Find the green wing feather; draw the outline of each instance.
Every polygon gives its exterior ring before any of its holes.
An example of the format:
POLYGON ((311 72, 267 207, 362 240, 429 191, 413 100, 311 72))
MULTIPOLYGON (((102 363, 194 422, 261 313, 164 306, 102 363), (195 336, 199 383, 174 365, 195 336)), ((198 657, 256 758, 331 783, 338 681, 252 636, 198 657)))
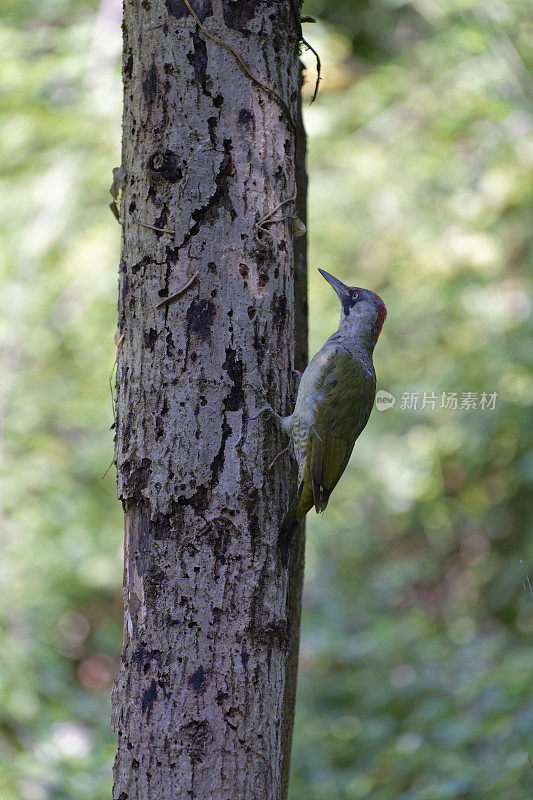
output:
POLYGON ((368 421, 375 397, 375 375, 370 359, 366 364, 340 345, 329 346, 325 345, 315 356, 302 376, 294 414, 293 442, 299 466, 299 481, 298 490, 282 524, 278 539, 283 563, 287 563, 290 543, 297 526, 314 505, 317 513, 325 509, 331 493, 345 470, 356 440, 368 421))
POLYGON ((320 398, 316 410, 314 423, 310 428, 307 446, 306 470, 311 478, 313 499, 317 513, 325 509, 330 495, 345 470, 355 442, 368 421, 372 407, 375 393, 375 378, 373 372, 369 372, 358 359, 342 349, 336 349, 325 362, 317 381, 316 390, 320 398))

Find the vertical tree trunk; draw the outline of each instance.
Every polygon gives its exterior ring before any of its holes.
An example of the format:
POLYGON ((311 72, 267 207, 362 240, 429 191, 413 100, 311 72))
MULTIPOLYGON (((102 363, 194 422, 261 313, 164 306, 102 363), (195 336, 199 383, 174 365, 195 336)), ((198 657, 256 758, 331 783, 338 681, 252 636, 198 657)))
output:
MULTIPOLYGON (((299 536, 288 575, 281 565, 275 539, 289 500, 291 461, 287 452, 269 466, 288 442, 269 417, 246 421, 260 403, 251 387, 267 386, 270 402, 282 413, 290 412, 293 394, 292 369, 302 368, 306 355, 305 246, 294 243, 290 220, 265 224, 274 236, 258 231, 256 224, 298 189, 299 215, 305 215, 305 153, 299 106, 299 3, 288 0, 189 0, 204 29, 199 26, 182 0, 153 3, 125 0, 123 166, 126 175, 121 207, 123 237, 120 272, 116 458, 119 496, 125 508, 124 637, 122 667, 113 692, 113 728, 118 734, 114 794, 115 800, 280 800, 286 793, 296 674, 303 545, 299 536), (206 29, 243 58, 255 81, 240 67, 236 54, 208 36, 206 29), (190 287, 173 302, 166 302, 193 278, 190 287)), ((294 202, 279 207, 272 219, 294 215, 294 202)))

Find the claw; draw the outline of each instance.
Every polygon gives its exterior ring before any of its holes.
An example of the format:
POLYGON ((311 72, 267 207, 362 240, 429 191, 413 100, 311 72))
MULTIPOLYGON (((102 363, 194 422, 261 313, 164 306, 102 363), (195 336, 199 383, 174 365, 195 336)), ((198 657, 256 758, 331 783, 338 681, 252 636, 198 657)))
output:
POLYGON ((258 419, 263 413, 268 412, 272 414, 279 419, 282 419, 279 416, 270 405, 266 405, 260 409, 252 416, 247 417, 247 421, 252 421, 258 419))
POLYGON ((255 385, 245 381, 244 385, 252 390, 256 396, 261 398, 261 400, 266 401, 267 393, 264 387, 258 387, 255 385))
POLYGON ((266 393, 264 389, 260 389, 252 384, 246 383, 245 385, 252 389, 253 392, 262 400, 263 404, 259 410, 252 416, 246 417, 246 421, 251 421, 255 420, 264 413, 267 412, 273 415, 281 426, 284 428, 285 421, 287 418, 277 413, 273 408, 266 400, 266 393))

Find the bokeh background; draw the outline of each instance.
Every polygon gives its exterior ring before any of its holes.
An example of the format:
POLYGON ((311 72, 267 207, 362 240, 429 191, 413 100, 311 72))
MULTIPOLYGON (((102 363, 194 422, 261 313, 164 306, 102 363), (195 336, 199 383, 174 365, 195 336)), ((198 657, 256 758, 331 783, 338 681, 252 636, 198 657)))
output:
MULTIPOLYGON (((309 135, 311 266, 322 266, 350 283, 378 290, 390 312, 375 356, 380 388, 395 395, 395 407, 375 412, 325 516, 309 520, 304 616, 291 800, 456 800, 526 800, 533 792, 533 599, 524 588, 533 559, 531 528, 531 368, 530 279, 533 20, 528 2, 497 0, 308 0, 303 11, 319 20, 305 25, 305 34, 324 60, 319 100, 305 111, 309 135), (458 408, 441 408, 443 395, 457 393, 458 408), (482 394, 495 395, 494 408, 482 408, 482 394)), ((110 375, 113 365, 119 229, 108 208, 111 168, 120 164, 120 8, 119 1, 3 0, 0 35, 2 184, 0 438, 1 462, 0 794, 4 800, 108 800, 115 738, 108 730, 110 688, 121 646, 121 510, 115 498, 113 469, 101 480, 112 457, 110 375)), ((311 348, 315 351, 337 323, 337 300, 315 270, 310 270, 311 348)), ((304 52, 311 96, 315 57, 304 52)))

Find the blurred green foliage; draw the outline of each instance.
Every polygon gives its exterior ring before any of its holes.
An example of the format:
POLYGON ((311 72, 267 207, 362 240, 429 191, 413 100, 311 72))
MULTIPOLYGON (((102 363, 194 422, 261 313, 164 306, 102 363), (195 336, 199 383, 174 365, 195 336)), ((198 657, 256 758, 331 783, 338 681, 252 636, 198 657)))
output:
MULTIPOLYGON (((307 0, 303 12, 321 19, 304 32, 325 61, 319 99, 306 111, 311 171, 311 261, 353 284, 378 290, 390 312, 375 355, 379 386, 397 397, 394 409, 374 413, 325 516, 309 520, 305 605, 291 800, 441 800, 524 800, 533 790, 533 604, 523 589, 520 560, 533 565, 530 531, 533 455, 528 449, 531 428, 530 219, 533 122, 530 103, 533 30, 526 3, 471 0, 364 0, 307 0), (495 409, 440 409, 442 393, 497 393, 495 409), (402 408, 402 395, 419 392, 417 410, 402 408), (424 392, 438 399, 422 408, 424 392)), ((115 499, 112 471, 101 481, 112 455, 110 373, 113 366, 118 227, 107 207, 111 170, 120 160, 119 3, 41 0, 25 4, 4 1, 1 72, 3 173, 2 181, 0 453, 3 566, 0 584, 0 795, 7 800, 102 800, 109 797, 114 739, 108 731, 109 691, 121 643, 121 510, 115 499)), ((311 269, 311 349, 315 351, 335 326, 338 310, 333 292, 311 269)), ((313 58, 305 54, 312 86, 313 58)))
POLYGON ((113 364, 119 229, 107 206, 112 167, 119 163, 121 89, 117 61, 120 44, 120 9, 113 3, 32 2, 7 4, 0 34, 2 61, 0 69, 2 162, 0 271, 2 276, 0 345, 2 358, 0 403, 2 467, 0 521, 2 542, 0 657, 0 795, 4 800, 91 799, 109 797, 114 740, 109 730, 109 690, 121 644, 121 510, 115 498, 113 473, 101 479, 112 457, 112 412, 108 377, 113 364))

